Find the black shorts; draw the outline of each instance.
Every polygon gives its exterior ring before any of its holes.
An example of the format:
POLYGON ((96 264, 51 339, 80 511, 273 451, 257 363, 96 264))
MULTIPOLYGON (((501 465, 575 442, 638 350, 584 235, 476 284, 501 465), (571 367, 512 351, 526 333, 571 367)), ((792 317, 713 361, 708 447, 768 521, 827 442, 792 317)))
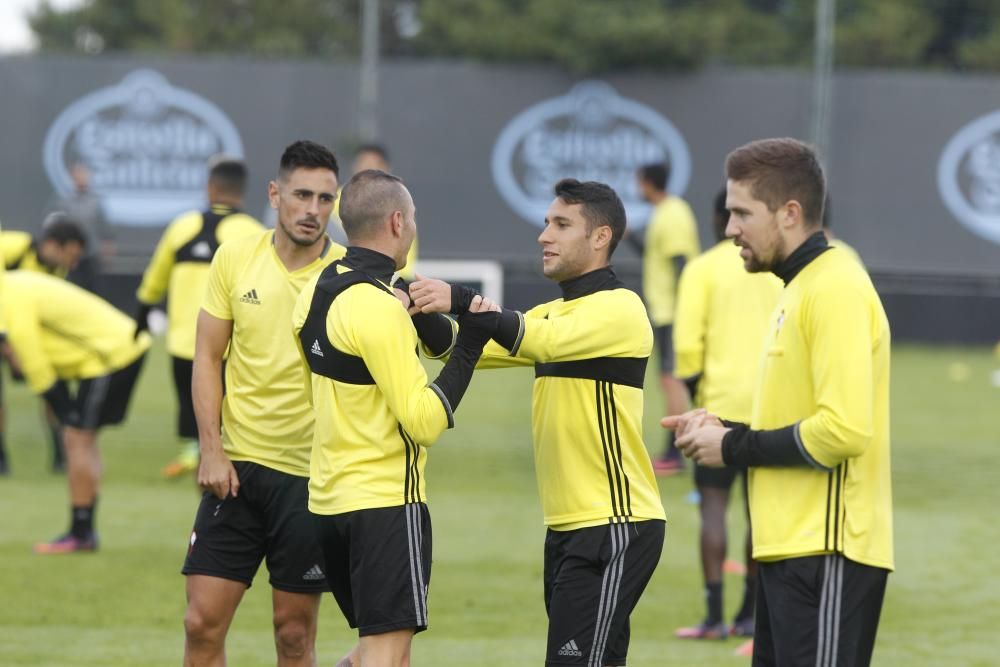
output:
POLYGON ((250 586, 262 560, 266 559, 270 583, 273 588, 291 593, 320 593, 327 590, 322 558, 308 510, 308 478, 289 474, 248 461, 233 461, 241 484, 237 496, 220 500, 208 490, 203 495, 190 538, 188 553, 181 573, 187 575, 205 575, 238 581, 250 586))
POLYGON ((720 468, 698 465, 697 462, 694 466, 694 480, 696 487, 707 487, 726 490, 730 490, 737 477, 742 477, 745 488, 747 476, 747 469, 744 467, 725 466, 720 468))
POLYGON ((785 559, 775 562, 761 562, 759 571, 753 661, 754 667, 807 665, 821 667, 865 667, 870 664, 889 570, 860 564, 837 554, 785 559))
POLYGON ((430 516, 427 506, 422 503, 412 503, 401 506, 361 510, 334 515, 313 515, 314 523, 324 555, 329 587, 351 628, 357 628, 360 637, 410 628, 419 633, 427 628, 427 596, 431 570, 432 536, 430 516))
POLYGON ((630 635, 629 618, 659 561, 664 541, 665 522, 660 519, 632 523, 612 524, 567 531, 548 530, 545 541, 544 570, 544 597, 549 622, 545 665, 625 665, 630 635))
POLYGON ((193 439, 198 437, 198 432, 196 419, 193 406, 192 387, 193 361, 177 357, 172 357, 173 376, 178 402, 177 434, 180 438, 193 439))
POLYGON ((659 369, 661 374, 673 374, 674 368, 674 353, 672 337, 672 325, 653 326, 654 344, 658 352, 659 360, 659 369))
POLYGON ((73 408, 65 425, 86 430, 95 430, 104 426, 120 424, 125 418, 133 391, 145 358, 144 354, 127 366, 107 375, 81 380, 78 385, 73 408))

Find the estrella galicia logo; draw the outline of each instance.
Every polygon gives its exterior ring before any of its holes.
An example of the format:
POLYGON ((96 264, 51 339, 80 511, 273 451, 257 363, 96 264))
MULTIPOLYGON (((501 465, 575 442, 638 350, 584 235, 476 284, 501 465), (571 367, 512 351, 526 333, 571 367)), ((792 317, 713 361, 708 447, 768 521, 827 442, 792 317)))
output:
POLYGON ((960 129, 945 147, 938 164, 938 184, 942 199, 949 211, 964 225, 978 236, 1000 244, 1000 110, 979 118, 960 129))
POLYGON ((614 188, 625 204, 630 228, 641 228, 647 223, 650 209, 639 193, 635 175, 641 165, 665 160, 672 166, 668 189, 675 194, 683 194, 690 180, 691 162, 688 147, 683 137, 670 121, 652 108, 621 96, 608 84, 598 81, 585 81, 576 85, 565 95, 543 101, 521 112, 501 131, 492 152, 492 174, 500 194, 510 207, 528 222, 541 226, 553 196, 552 189, 557 180, 568 177, 604 182, 614 188))
POLYGON ((43 160, 47 174, 58 194, 69 194, 73 188, 69 168, 78 161, 86 164, 91 172, 90 187, 100 199, 109 222, 122 225, 160 225, 180 212, 204 205, 207 160, 218 152, 242 158, 243 148, 237 128, 216 105, 195 93, 173 86, 158 72, 143 69, 131 72, 118 84, 92 92, 71 104, 54 121, 45 138, 43 160))

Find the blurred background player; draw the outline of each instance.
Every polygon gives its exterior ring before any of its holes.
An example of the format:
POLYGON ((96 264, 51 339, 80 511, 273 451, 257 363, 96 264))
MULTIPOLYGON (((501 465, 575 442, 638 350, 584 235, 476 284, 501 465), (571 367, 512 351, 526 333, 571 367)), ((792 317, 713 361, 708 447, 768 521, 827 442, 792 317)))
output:
MULTIPOLYGON (((76 267, 86 248, 86 239, 79 225, 61 213, 53 213, 45 221, 40 239, 36 239, 28 232, 9 230, 0 232, 0 253, 6 270, 23 270, 49 274, 63 278, 76 267)), ((52 457, 51 464, 53 472, 62 472, 65 464, 60 423, 52 411, 46 404, 44 415, 50 438, 52 457)), ((3 405, 3 377, 0 373, 0 475, 9 474, 9 464, 4 439, 6 416, 3 405)), ((11 366, 12 375, 20 380, 20 373, 11 366)))
POLYGON ((247 180, 247 169, 243 162, 235 158, 219 157, 209 163, 207 185, 208 208, 203 211, 193 211, 180 215, 167 227, 150 261, 137 292, 139 307, 136 317, 136 335, 147 329, 150 309, 167 295, 167 350, 172 359, 173 376, 178 402, 177 435, 183 442, 181 453, 162 470, 165 477, 176 477, 196 469, 198 464, 198 432, 191 395, 192 371, 198 313, 207 286, 210 264, 219 246, 226 241, 260 232, 263 228, 259 222, 241 211, 247 180))
POLYGON ((51 542, 35 544, 35 553, 48 554, 96 550, 98 543, 94 522, 102 469, 97 439, 100 428, 123 422, 145 354, 151 343, 147 333, 135 338, 133 320, 102 299, 67 281, 39 273, 16 271, 6 274, 4 294, 8 339, 30 389, 45 398, 63 426, 71 510, 70 530, 51 542), (66 381, 77 382, 75 397, 70 394, 66 381))
POLYGON ((90 170, 82 161, 71 165, 70 174, 73 185, 73 191, 65 196, 54 198, 47 209, 51 212, 60 212, 80 225, 86 239, 85 253, 68 277, 70 281, 90 291, 98 292, 100 288, 100 277, 103 269, 101 260, 106 260, 116 254, 117 250, 113 228, 106 220, 100 199, 90 190, 90 170))
MULTIPOLYGON (((654 332, 654 340, 658 349, 661 387, 666 399, 666 411, 668 415, 680 414, 688 408, 688 395, 684 385, 673 373, 674 356, 672 346, 672 329, 678 278, 686 263, 698 254, 700 249, 695 217, 688 203, 680 197, 668 193, 669 167, 666 163, 655 163, 642 166, 637 173, 639 189, 642 196, 654 208, 646 229, 643 251, 643 295, 654 332)), ((657 474, 670 475, 684 468, 683 458, 673 445, 673 432, 667 432, 664 453, 653 461, 654 470, 657 474)))
MULTIPOLYGON (((750 420, 756 372, 770 317, 780 296, 783 283, 770 273, 749 273, 744 270, 739 247, 724 236, 727 223, 726 192, 724 188, 714 199, 713 230, 718 244, 688 263, 680 277, 677 296, 677 314, 673 335, 676 363, 675 374, 690 388, 694 404, 726 419, 746 423, 750 420)), ((727 547, 726 513, 732 486, 737 477, 742 477, 746 493, 746 467, 709 468, 695 463, 694 479, 700 498, 700 552, 708 614, 699 625, 677 629, 675 636, 688 639, 724 639, 727 635, 752 636, 757 566, 751 557, 751 535, 748 527, 745 544, 747 564, 743 601, 730 628, 723 620, 723 568, 727 547)))
MULTIPOLYGON (((384 145, 377 143, 363 143, 355 149, 352 162, 352 176, 366 170, 377 170, 392 174, 388 151, 384 145)), ((397 271, 397 275, 408 281, 414 279, 418 252, 418 240, 414 239, 406 258, 405 266, 397 271)), ((346 242, 346 237, 342 222, 339 217, 340 200, 338 196, 334 211, 337 228, 332 235, 337 241, 346 242)))

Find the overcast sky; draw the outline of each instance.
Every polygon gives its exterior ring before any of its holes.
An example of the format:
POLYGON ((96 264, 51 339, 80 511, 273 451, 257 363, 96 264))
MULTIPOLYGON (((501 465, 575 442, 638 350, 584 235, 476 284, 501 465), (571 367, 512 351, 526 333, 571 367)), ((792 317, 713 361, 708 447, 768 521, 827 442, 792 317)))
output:
MULTIPOLYGON (((33 48, 34 44, 32 33, 26 19, 26 14, 40 4, 40 0, 0 0, 0 53, 21 52, 27 51, 33 48)), ((71 7, 82 4, 83 0, 50 0, 50 4, 58 8, 71 7)))

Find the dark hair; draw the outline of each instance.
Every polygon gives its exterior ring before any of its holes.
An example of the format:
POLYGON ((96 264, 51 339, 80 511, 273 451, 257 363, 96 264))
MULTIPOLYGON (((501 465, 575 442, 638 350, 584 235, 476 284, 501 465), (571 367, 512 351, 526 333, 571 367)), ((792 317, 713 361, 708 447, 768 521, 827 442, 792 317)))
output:
POLYGON ((329 169, 339 178, 339 165, 332 151, 317 143, 307 140, 298 140, 287 147, 280 158, 279 177, 285 178, 291 172, 299 168, 314 169, 329 169))
POLYGON ((84 249, 87 244, 86 238, 80 225, 62 212, 56 212, 49 215, 43 222, 41 238, 43 242, 50 240, 54 241, 60 246, 64 246, 69 243, 79 243, 84 249))
POLYGON ((727 191, 724 186, 717 194, 714 199, 713 206, 713 230, 718 241, 723 241, 726 237, 725 231, 728 223, 729 212, 726 206, 727 191))
POLYGON ((245 163, 238 159, 226 157, 220 157, 210 161, 208 181, 223 193, 242 196, 245 191, 248 173, 245 163))
POLYGON ((670 168, 668 164, 664 162, 658 162, 644 165, 639 168, 638 172, 640 179, 651 185, 661 192, 665 192, 670 174, 670 168))
POLYGON ((788 138, 778 138, 754 141, 734 150, 727 156, 725 165, 726 177, 734 181, 747 183, 754 198, 765 203, 770 211, 774 212, 789 201, 794 200, 801 205, 806 226, 812 227, 821 224, 825 194, 825 179, 822 167, 814 149, 799 140, 788 138))
POLYGON ((821 219, 821 226, 825 229, 829 229, 831 224, 831 199, 828 192, 825 197, 822 216, 821 219))
POLYGON ((623 203, 614 190, 606 184, 592 181, 583 182, 570 178, 558 181, 554 188, 554 195, 567 204, 581 204, 583 216, 587 222, 588 235, 601 225, 610 227, 612 235, 608 251, 609 260, 623 235, 626 227, 626 215, 623 203))
POLYGON ((365 238, 378 223, 394 211, 403 209, 407 203, 406 190, 401 178, 379 170, 370 169, 362 171, 354 175, 343 188, 340 198, 339 214, 344 230, 350 241, 365 238))
POLYGON ((377 154, 387 165, 389 162, 389 155, 385 146, 379 143, 370 142, 368 143, 362 143, 355 149, 354 154, 355 157, 362 153, 370 152, 377 154))

